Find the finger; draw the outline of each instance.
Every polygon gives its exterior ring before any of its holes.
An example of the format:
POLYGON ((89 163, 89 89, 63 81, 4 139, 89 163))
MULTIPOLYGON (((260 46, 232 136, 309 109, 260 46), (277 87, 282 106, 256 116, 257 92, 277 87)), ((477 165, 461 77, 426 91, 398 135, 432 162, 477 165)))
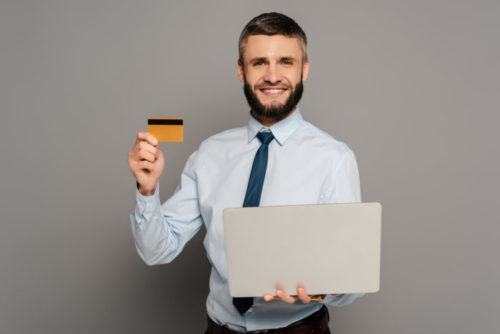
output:
POLYGON ((156 159, 156 155, 153 154, 145 150, 140 150, 137 156, 138 160, 144 160, 154 163, 156 159))
POLYGON ((274 299, 274 295, 273 297, 270 293, 266 293, 263 298, 264 298, 265 301, 268 302, 273 300, 274 299))
POLYGON ((163 152, 159 149, 157 149, 156 154, 156 158, 159 159, 163 159, 163 152))
POLYGON ((148 161, 144 160, 145 161, 141 161, 137 162, 137 167, 144 171, 146 171, 151 172, 154 168, 154 164, 148 161))
POLYGON ((154 146, 145 141, 142 141, 138 143, 137 146, 139 150, 145 150, 149 152, 154 155, 156 155, 159 149, 158 146, 154 146))
POLYGON ((156 138, 151 134, 147 132, 139 132, 137 136, 137 138, 136 143, 140 141, 145 141, 154 146, 158 146, 158 142, 156 138))
POLYGON ((296 298, 287 294, 285 291, 281 290, 277 290, 276 293, 276 295, 283 301, 292 304, 296 301, 296 298))
POLYGON ((300 287, 300 285, 297 290, 297 295, 300 300, 304 303, 308 303, 311 302, 311 298, 307 293, 304 287, 300 287))

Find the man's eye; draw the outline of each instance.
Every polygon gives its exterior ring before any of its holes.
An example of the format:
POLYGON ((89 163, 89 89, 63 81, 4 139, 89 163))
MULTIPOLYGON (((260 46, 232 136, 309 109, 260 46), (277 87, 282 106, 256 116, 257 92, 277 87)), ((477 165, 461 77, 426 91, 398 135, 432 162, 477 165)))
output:
POLYGON ((263 65, 264 64, 263 61, 257 61, 252 64, 255 66, 263 65))
POLYGON ((293 61, 288 59, 285 59, 281 62, 284 64, 288 65, 292 65, 293 63, 293 61))

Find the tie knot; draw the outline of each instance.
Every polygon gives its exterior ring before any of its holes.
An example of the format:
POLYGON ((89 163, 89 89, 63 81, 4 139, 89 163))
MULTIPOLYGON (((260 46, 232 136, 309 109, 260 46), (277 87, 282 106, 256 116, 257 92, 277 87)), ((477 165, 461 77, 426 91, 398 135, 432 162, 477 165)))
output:
POLYGON ((257 135, 258 139, 260 140, 263 145, 267 145, 272 141, 274 137, 272 133, 270 132, 259 132, 257 135))

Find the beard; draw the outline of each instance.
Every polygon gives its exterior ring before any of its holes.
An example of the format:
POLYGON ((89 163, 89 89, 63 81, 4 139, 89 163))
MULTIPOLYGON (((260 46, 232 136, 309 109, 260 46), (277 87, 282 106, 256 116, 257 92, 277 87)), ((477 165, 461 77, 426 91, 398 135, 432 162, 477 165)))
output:
POLYGON ((284 104, 277 105, 273 104, 266 106, 261 103, 256 95, 248 83, 245 78, 244 88, 244 92, 248 103, 252 110, 255 114, 268 119, 273 120, 280 120, 285 118, 296 106, 300 100, 302 96, 303 90, 303 86, 302 77, 299 83, 298 82, 292 91, 291 91, 290 95, 284 104))

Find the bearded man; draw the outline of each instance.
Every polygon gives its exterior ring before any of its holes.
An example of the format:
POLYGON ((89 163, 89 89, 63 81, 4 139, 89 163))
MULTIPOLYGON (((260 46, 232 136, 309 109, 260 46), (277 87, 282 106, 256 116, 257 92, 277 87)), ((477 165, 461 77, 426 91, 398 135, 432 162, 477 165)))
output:
MULTIPOLYGON (((248 124, 243 127, 228 130, 206 139, 189 158, 183 171, 179 185, 174 195, 162 205, 159 196, 159 178, 164 168, 164 158, 156 139, 146 132, 138 132, 135 146, 129 152, 129 166, 137 181, 136 206, 130 217, 137 250, 141 258, 149 265, 170 263, 204 224, 207 232, 204 244, 211 267, 210 290, 206 303, 208 316, 207 333, 269 332, 274 333, 330 333, 328 325, 329 316, 325 304, 338 306, 350 303, 360 294, 347 294, 320 296, 309 296, 304 286, 297 287, 297 295, 291 296, 281 289, 256 298, 231 298, 229 291, 221 212, 226 208, 244 206, 270 206, 308 204, 360 202, 359 176, 355 156, 348 147, 304 120, 297 106, 303 91, 303 82, 307 79, 310 65, 307 55, 307 41, 305 33, 293 19, 278 13, 265 13, 254 18, 243 29, 239 41, 238 77, 244 85, 244 92, 251 109, 248 124)), ((308 247, 306 242, 296 247, 308 247)))

